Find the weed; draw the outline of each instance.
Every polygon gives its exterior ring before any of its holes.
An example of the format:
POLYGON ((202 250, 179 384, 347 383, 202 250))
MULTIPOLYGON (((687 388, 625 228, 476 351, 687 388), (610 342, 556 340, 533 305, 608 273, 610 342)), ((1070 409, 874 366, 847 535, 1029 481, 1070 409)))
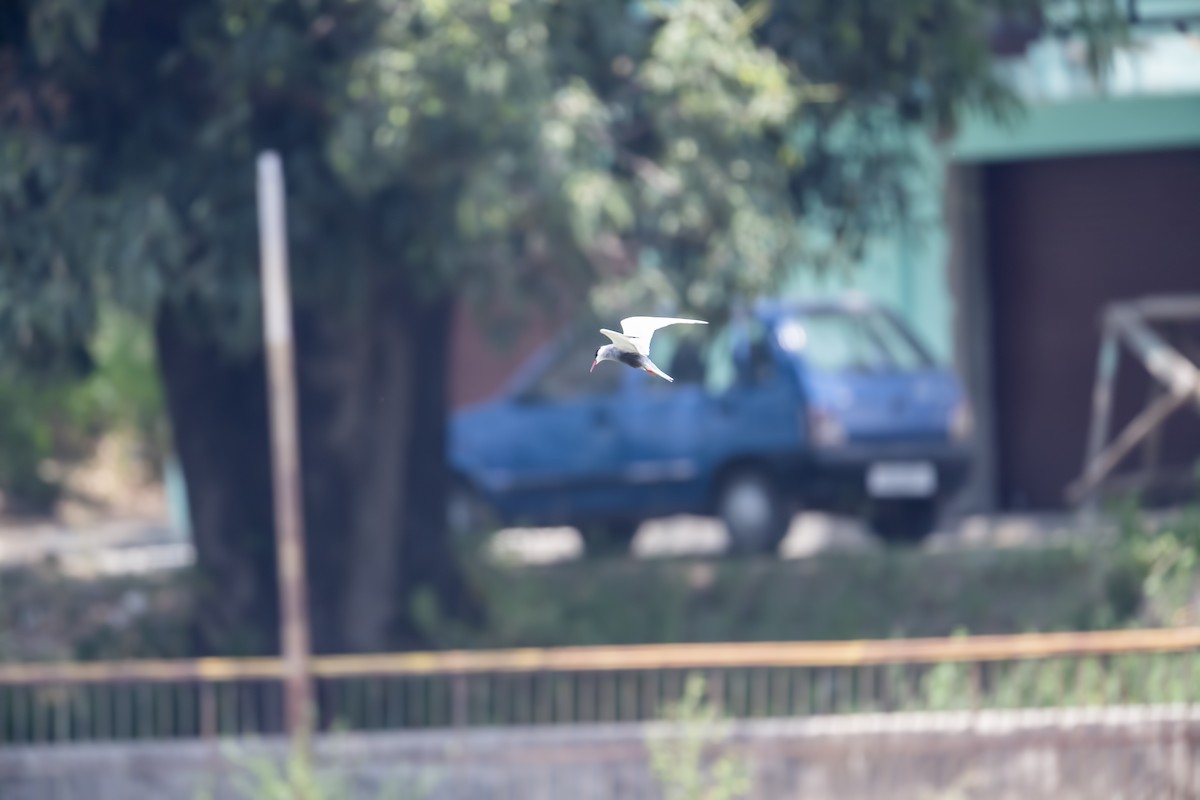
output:
POLYGON ((673 728, 669 735, 649 737, 648 744, 652 770, 662 790, 665 800, 734 800, 745 795, 753 787, 748 763, 728 751, 713 759, 712 751, 728 740, 729 723, 717 707, 707 700, 707 683, 700 675, 689 675, 682 698, 667 708, 662 718, 673 728))
MULTIPOLYGON (((433 787, 433 774, 424 772, 417 781, 410 776, 371 786, 360 775, 356 780, 353 770, 325 765, 293 753, 284 758, 248 753, 243 746, 229 745, 225 753, 230 768, 228 776, 231 787, 242 800, 420 800, 428 796, 433 787)), ((213 794, 209 785, 197 793, 196 800, 210 800, 213 794)))
POLYGON ((1200 617, 1200 582, 1197 577, 1200 566, 1200 503, 1191 504, 1172 516, 1156 524, 1150 521, 1135 498, 1130 497, 1118 503, 1115 508, 1120 524, 1120 540, 1124 556, 1134 573, 1140 577, 1142 601, 1141 610, 1144 624, 1174 626, 1196 624, 1200 617))

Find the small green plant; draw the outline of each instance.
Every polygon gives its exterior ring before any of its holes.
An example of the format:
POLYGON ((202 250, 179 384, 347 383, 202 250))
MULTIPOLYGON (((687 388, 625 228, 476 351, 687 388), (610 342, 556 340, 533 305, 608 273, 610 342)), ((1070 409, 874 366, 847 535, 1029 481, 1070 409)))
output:
MULTIPOLYGON (((433 789, 434 775, 424 772, 417 781, 410 776, 368 789, 361 780, 355 780, 351 770, 321 765, 316 760, 293 753, 284 758, 244 753, 234 746, 227 749, 226 758, 231 766, 229 783, 239 800, 423 800, 433 789)), ((196 800, 212 800, 211 786, 196 794, 196 800)))
POLYGON ((666 708, 664 718, 673 729, 661 736, 651 735, 648 742, 652 770, 663 791, 665 800, 735 800, 746 795, 753 786, 747 762, 726 751, 713 761, 711 751, 727 740, 729 733, 729 722, 716 707, 707 700, 707 684, 703 677, 691 674, 687 681, 682 699, 666 708))
POLYGON ((924 677, 922 684, 924 696, 923 710, 944 711, 968 708, 972 705, 971 665, 957 662, 945 662, 934 665, 924 677))
POLYGON ((1200 589, 1200 503, 1193 503, 1159 525, 1152 525, 1136 500, 1131 497, 1117 507, 1120 522, 1121 544, 1127 557, 1142 576, 1143 615, 1150 624, 1181 625, 1196 624, 1200 589))
POLYGON ((239 758, 241 769, 234 773, 233 782, 239 793, 249 800, 339 800, 353 796, 347 779, 340 774, 320 771, 310 759, 292 755, 281 763, 269 758, 239 758))

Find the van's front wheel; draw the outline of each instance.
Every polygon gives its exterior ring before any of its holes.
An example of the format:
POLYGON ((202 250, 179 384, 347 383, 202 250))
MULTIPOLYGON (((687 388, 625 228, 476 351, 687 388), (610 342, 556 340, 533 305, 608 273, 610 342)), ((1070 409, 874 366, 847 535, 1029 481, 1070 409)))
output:
POLYGON ((446 524, 448 532, 456 543, 463 546, 477 546, 498 528, 498 520, 494 512, 483 499, 476 490, 461 480, 455 480, 447 490, 446 524))
POLYGON ((770 552, 778 546, 786 534, 789 522, 788 510, 783 498, 770 476, 760 468, 742 468, 730 474, 720 483, 716 506, 717 515, 725 524, 729 538, 729 548, 731 552, 742 554, 770 552))

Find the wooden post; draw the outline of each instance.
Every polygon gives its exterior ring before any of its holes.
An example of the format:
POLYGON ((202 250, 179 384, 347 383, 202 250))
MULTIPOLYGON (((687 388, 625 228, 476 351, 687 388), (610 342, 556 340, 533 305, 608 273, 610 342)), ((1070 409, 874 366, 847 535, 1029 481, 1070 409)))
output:
POLYGON ((1190 395, 1174 394, 1163 394, 1138 414, 1109 445, 1096 456, 1083 477, 1068 487, 1068 497, 1071 502, 1079 503, 1088 498, 1090 493, 1094 493, 1098 486, 1135 447, 1155 428, 1163 423, 1165 419, 1190 399, 1190 395))
POLYGON ((276 548, 281 616, 281 638, 284 662, 285 720, 295 753, 307 758, 311 745, 313 698, 299 445, 289 278, 287 256, 284 187, 281 161, 275 152, 260 153, 257 163, 257 182, 263 316, 268 371, 276 548))
MULTIPOLYGON (((1113 325, 1106 315, 1103 322, 1103 332, 1092 399, 1093 403, 1091 423, 1083 473, 1086 478, 1095 468, 1096 460, 1102 451, 1109 435, 1111 424, 1112 402, 1119 357, 1117 337, 1113 325)), ((1084 512, 1093 517, 1096 510, 1095 494, 1090 492, 1086 495, 1084 512)))

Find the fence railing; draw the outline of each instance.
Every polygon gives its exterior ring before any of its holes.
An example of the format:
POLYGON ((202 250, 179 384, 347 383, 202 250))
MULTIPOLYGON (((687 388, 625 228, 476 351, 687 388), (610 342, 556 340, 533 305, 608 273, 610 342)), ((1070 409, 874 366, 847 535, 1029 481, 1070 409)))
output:
MULTIPOLYGON (((680 698, 688 673, 704 674, 712 699, 729 715, 746 718, 934 710, 1184 703, 1200 703, 1200 628, 888 640, 651 645, 436 652, 318 657, 313 661, 318 719, 323 729, 370 730, 498 725, 529 725, 658 719, 664 704, 680 698)), ((0 665, 0 745, 119 739, 152 739, 273 734, 283 730, 282 662, 275 658, 0 665)))

